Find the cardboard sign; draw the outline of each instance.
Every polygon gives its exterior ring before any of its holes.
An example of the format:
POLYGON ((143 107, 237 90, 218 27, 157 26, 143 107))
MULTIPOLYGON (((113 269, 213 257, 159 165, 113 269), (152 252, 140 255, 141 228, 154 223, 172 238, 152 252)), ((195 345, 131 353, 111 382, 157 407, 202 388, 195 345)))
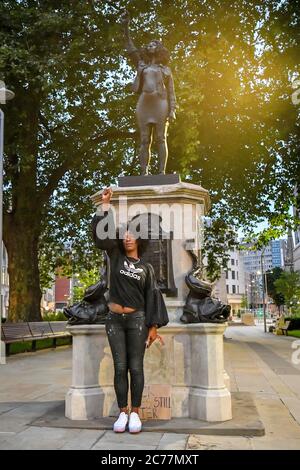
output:
POLYGON ((141 419, 147 420, 154 419, 167 420, 171 419, 171 386, 166 384, 154 384, 150 385, 145 385, 142 400, 140 411, 140 415, 141 419))

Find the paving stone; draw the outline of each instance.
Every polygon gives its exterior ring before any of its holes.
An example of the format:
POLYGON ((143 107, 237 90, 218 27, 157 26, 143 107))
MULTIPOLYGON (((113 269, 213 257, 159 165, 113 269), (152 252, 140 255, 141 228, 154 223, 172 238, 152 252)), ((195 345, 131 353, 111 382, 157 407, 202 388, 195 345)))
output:
POLYGON ((81 432, 78 430, 69 430, 49 428, 37 429, 39 428, 28 427, 27 429, 15 435, 0 442, 0 449, 15 450, 54 450, 61 449, 65 443, 76 437, 81 432))
POLYGON ((300 426, 300 401, 298 398, 288 397, 281 397, 282 400, 285 405, 293 417, 297 422, 300 426))
POLYGON ((166 433, 165 432, 162 437, 157 448, 159 450, 183 450, 186 448, 187 440, 189 436, 188 434, 166 433))
POLYGON ((292 416, 289 411, 281 400, 278 398, 274 400, 262 399, 256 399, 256 403, 258 411, 264 423, 265 427, 266 436, 271 436, 275 439, 281 439, 283 435, 287 440, 295 438, 300 438, 300 427, 292 416))
POLYGON ((121 444, 108 442, 106 443, 101 443, 101 439, 100 442, 95 445, 92 449, 93 450, 145 450, 155 450, 157 446, 149 446, 141 444, 135 444, 137 445, 125 443, 121 444))
POLYGON ((105 431, 83 430, 81 430, 79 434, 74 438, 65 443, 61 449, 62 450, 88 450, 92 448, 101 438, 103 435, 105 431))
POLYGON ((251 444, 254 450, 300 450, 300 439, 295 439, 291 438, 287 439, 286 437, 280 439, 267 436, 269 437, 253 438, 251 444))
MULTIPOLYGON (((66 347, 23 354, 9 357, 6 366, 1 366, 0 401, 0 449, 72 449, 119 450, 130 449, 134 450, 173 449, 185 445, 186 430, 180 429, 166 431, 163 426, 157 428, 153 423, 149 423, 149 429, 137 435, 126 433, 121 435, 95 428, 86 429, 82 427, 78 429, 61 427, 55 427, 55 420, 48 426, 44 424, 33 426, 29 424, 39 419, 44 420, 51 415, 55 402, 62 402, 71 381, 71 347, 66 347)), ((225 350, 225 367, 231 379, 231 391, 250 392, 255 402, 259 416, 265 427, 266 435, 261 437, 249 437, 216 435, 219 425, 215 425, 214 435, 190 434, 188 441, 189 448, 206 450, 213 449, 300 449, 300 365, 291 364, 292 343, 294 338, 276 336, 264 333, 262 325, 250 327, 237 326, 226 329, 224 346, 225 350)), ((237 401, 241 409, 242 399, 237 401)), ((89 426, 90 422, 82 425, 89 426)))
MULTIPOLYGON (((28 420, 23 418, 11 417, 7 417, 6 414, 2 414, 0 420, 0 429, 1 433, 18 433, 24 430, 28 427, 28 420)), ((0 434, 0 438, 1 440, 1 436, 0 434)))
POLYGON ((0 415, 15 408, 15 404, 13 403, 7 403, 3 402, 5 403, 0 403, 0 415))
POLYGON ((141 444, 149 446, 157 446, 159 443, 163 435, 162 433, 148 432, 141 432, 137 434, 132 434, 128 432, 120 433, 115 433, 112 431, 106 431, 102 438, 101 438, 99 442, 103 443, 107 442, 112 443, 122 444, 139 445, 141 444))
POLYGON ((248 438, 233 436, 229 438, 228 436, 207 436, 191 435, 188 441, 187 446, 187 450, 252 450, 250 437, 248 438))

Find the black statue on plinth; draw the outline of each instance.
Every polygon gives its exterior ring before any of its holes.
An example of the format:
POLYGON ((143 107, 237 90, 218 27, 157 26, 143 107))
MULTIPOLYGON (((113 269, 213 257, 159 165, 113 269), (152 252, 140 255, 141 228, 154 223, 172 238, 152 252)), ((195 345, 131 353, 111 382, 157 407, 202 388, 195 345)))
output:
POLYGON ((186 276, 185 281, 190 291, 187 297, 186 302, 183 308, 183 313, 180 319, 183 323, 223 323, 227 321, 230 314, 231 308, 229 305, 224 304, 219 300, 211 297, 212 285, 208 282, 202 279, 202 269, 198 264, 198 260, 195 254, 192 250, 187 250, 192 258, 193 265, 191 271, 186 276))
POLYGON ((137 70, 137 74, 133 84, 133 91, 140 95, 137 103, 136 112, 141 142, 139 156, 142 175, 148 174, 148 170, 151 154, 151 146, 154 130, 155 132, 158 149, 159 163, 159 172, 164 175, 168 156, 167 139, 167 130, 170 119, 175 119, 176 100, 172 75, 171 70, 167 65, 169 58, 169 52, 160 41, 156 40, 151 41, 145 48, 137 49, 134 45, 130 36, 129 29, 130 18, 129 14, 126 10, 121 17, 124 28, 124 33, 126 44, 126 49, 134 64, 137 70))
POLYGON ((107 262, 106 260, 105 265, 101 271, 101 280, 95 284, 88 287, 85 291, 83 299, 71 306, 63 308, 64 315, 68 318, 68 324, 72 325, 95 324, 105 324, 106 317, 109 309, 108 308, 107 301, 105 295, 107 288, 107 262))

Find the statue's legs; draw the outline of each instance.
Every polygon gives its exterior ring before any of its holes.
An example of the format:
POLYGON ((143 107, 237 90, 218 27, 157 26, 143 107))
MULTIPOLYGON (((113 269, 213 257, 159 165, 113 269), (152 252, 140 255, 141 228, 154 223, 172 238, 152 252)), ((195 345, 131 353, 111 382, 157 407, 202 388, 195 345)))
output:
POLYGON ((167 139, 168 121, 164 122, 156 125, 156 137, 158 149, 159 165, 159 173, 164 174, 165 174, 166 167, 168 155, 167 139))
POLYGON ((150 150, 152 142, 152 138, 153 130, 152 125, 147 124, 140 129, 141 141, 139 157, 140 160, 141 172, 142 175, 148 174, 148 168, 150 161, 150 154, 151 156, 150 150))

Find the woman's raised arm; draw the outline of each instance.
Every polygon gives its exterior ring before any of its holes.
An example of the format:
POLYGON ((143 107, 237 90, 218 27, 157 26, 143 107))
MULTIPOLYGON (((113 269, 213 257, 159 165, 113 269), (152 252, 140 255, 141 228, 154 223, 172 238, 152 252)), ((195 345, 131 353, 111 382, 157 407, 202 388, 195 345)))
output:
POLYGON ((92 233, 94 241, 97 247, 103 250, 106 250, 109 256, 114 249, 118 248, 118 243, 116 237, 116 231, 115 227, 113 214, 110 207, 110 201, 112 194, 111 188, 105 188, 102 194, 102 200, 101 209, 98 209, 92 220, 92 233))

